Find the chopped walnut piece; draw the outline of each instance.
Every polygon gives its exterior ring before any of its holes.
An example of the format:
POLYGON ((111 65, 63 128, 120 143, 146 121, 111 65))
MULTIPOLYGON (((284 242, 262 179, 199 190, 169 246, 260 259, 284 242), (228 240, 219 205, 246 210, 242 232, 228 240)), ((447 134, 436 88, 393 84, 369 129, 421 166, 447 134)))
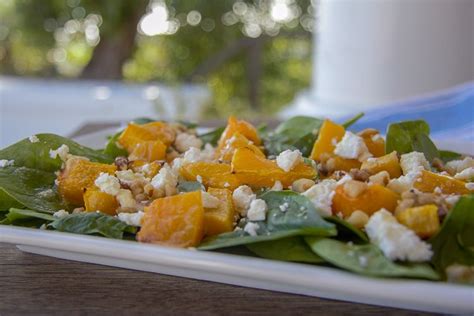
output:
POLYGON ((312 180, 304 178, 294 181, 291 187, 292 190, 299 193, 305 192, 307 190, 315 184, 316 183, 312 180))
POLYGON ((354 169, 351 169, 349 173, 354 180, 365 182, 369 179, 370 175, 370 173, 369 172, 365 170, 361 170, 353 168, 354 169))
POLYGON ((128 169, 128 166, 129 162, 128 158, 123 156, 118 156, 120 157, 116 157, 114 163, 116 165, 117 169, 123 171, 128 169))

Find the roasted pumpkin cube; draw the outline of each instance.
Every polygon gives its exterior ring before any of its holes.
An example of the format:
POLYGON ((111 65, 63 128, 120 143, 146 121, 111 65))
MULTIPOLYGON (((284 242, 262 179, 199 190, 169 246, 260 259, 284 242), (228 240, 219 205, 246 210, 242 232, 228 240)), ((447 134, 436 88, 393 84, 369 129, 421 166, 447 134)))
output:
POLYGON ((164 160, 166 155, 166 150, 167 148, 165 144, 159 140, 153 141, 144 141, 136 144, 136 145, 132 152, 130 153, 129 158, 131 160, 143 160, 149 162, 160 160, 164 160))
POLYGON ((261 145, 261 140, 258 134, 257 130, 253 125, 248 122, 243 120, 239 120, 233 116, 229 116, 228 123, 219 140, 218 145, 219 150, 226 146, 226 141, 233 137, 235 133, 239 133, 244 136, 251 141, 257 146, 261 145))
POLYGON ((384 138, 380 135, 378 131, 374 129, 368 128, 358 133, 358 136, 362 137, 370 153, 375 157, 380 157, 384 155, 385 155, 385 142, 384 138))
POLYGON ((344 185, 341 185, 336 188, 332 203, 333 214, 338 214, 340 211, 346 219, 348 217, 357 210, 363 211, 370 216, 372 214, 383 208, 388 209, 386 210, 393 212, 397 206, 397 202, 399 198, 399 195, 379 184, 375 184, 367 187, 367 189, 358 195, 354 197, 344 189, 344 185))
POLYGON ((155 161, 149 162, 142 160, 135 160, 130 162, 130 168, 136 173, 143 173, 146 177, 151 179, 152 178, 157 174, 161 168, 161 164, 159 162, 155 161))
POLYGON ((127 126, 118 139, 118 143, 121 145, 130 153, 134 150, 137 144, 141 143, 145 141, 153 141, 157 139, 157 136, 151 131, 142 127, 143 126, 131 123, 127 126))
POLYGON ((227 164, 218 163, 214 162, 198 162, 194 163, 186 164, 180 169, 180 175, 184 178, 189 181, 195 181, 199 180, 207 187, 222 188, 226 188, 230 190, 233 190, 239 186, 239 182, 236 175, 232 174, 231 170, 231 166, 227 164))
POLYGON ((141 125, 139 126, 146 130, 147 130, 157 137, 155 139, 159 140, 167 146, 171 145, 174 141, 176 137, 176 132, 173 127, 166 123, 157 121, 158 122, 152 122, 141 125))
POLYGON ((331 154, 327 160, 325 161, 326 165, 330 172, 340 170, 348 172, 352 169, 359 169, 361 165, 361 162, 355 159, 349 159, 343 158, 334 154, 331 154))
POLYGON ((204 210, 202 205, 201 194, 200 190, 195 192, 185 193, 173 196, 156 199, 147 207, 145 207, 145 212, 141 222, 142 226, 137 235, 137 240, 142 242, 155 243, 169 246, 182 247, 193 247, 199 244, 204 234, 204 210))
POLYGON ((94 186, 93 187, 87 188, 83 196, 85 208, 86 211, 91 212, 100 211, 107 214, 111 215, 115 215, 116 211, 119 206, 118 202, 114 196, 107 193, 101 191, 94 186))
POLYGON ((226 143, 224 147, 216 151, 216 158, 221 160, 225 162, 230 162, 236 149, 244 147, 249 149, 259 156, 264 157, 266 156, 261 149, 253 144, 253 142, 248 139, 237 131, 230 139, 226 140, 226 143))
POLYGON ((284 187, 288 187, 295 181, 302 178, 311 179, 315 178, 317 174, 316 170, 312 167, 302 162, 294 167, 291 171, 286 172, 279 167, 274 160, 269 160, 254 153, 253 151, 246 148, 240 148, 235 151, 231 165, 232 171, 236 176, 240 184, 245 184, 255 188, 272 187, 276 181, 280 181, 284 187))
POLYGON ((373 175, 378 173, 382 171, 387 171, 392 179, 400 177, 402 175, 402 171, 397 154, 394 150, 392 153, 376 158, 371 158, 361 164, 361 169, 367 171, 373 175))
POLYGON ((83 198, 84 190, 92 186, 96 178, 102 173, 114 174, 116 170, 116 166, 94 162, 79 158, 72 158, 67 161, 64 170, 63 169, 58 177, 59 182, 58 187, 59 193, 69 202, 74 205, 83 205, 83 198))
POLYGON ((343 137, 345 133, 345 128, 341 125, 339 125, 329 120, 325 120, 322 125, 319 131, 318 137, 315 142, 310 156, 311 159, 320 161, 326 155, 332 155, 334 151, 336 145, 343 137))
POLYGON ((420 178, 416 179, 413 186, 420 191, 429 193, 434 192, 437 187, 445 194, 457 194, 461 195, 471 193, 466 187, 466 183, 449 176, 440 175, 426 170, 422 170, 420 178))
POLYGON ((210 236, 232 231, 233 229, 234 216, 235 214, 232 197, 232 191, 225 189, 213 188, 209 188, 208 193, 217 198, 221 202, 217 208, 205 208, 204 213, 204 224, 205 234, 210 236))
POLYGON ((406 226, 415 232, 419 237, 424 238, 428 238, 434 235, 438 231, 440 227, 440 223, 438 215, 438 206, 432 204, 422 206, 409 208, 402 211, 396 215, 397 220, 402 224, 406 226))

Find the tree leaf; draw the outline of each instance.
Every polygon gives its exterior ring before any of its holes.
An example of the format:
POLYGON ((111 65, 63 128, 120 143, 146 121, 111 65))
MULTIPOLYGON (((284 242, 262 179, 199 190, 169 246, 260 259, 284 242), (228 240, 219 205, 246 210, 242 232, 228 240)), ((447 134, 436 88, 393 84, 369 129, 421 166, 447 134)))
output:
POLYGON ((321 263, 325 261, 315 254, 304 241, 303 238, 298 236, 299 237, 294 237, 284 238, 277 240, 253 243, 246 245, 249 250, 258 256, 269 259, 285 261, 316 263, 321 263))
POLYGON ((383 254, 375 245, 371 244, 358 245, 327 238, 305 237, 305 240, 313 251, 325 260, 340 268, 365 275, 381 277, 396 277, 419 278, 434 280, 440 279, 437 273, 427 264, 416 263, 408 264, 395 263, 388 259, 383 254))
POLYGON ((336 231, 333 224, 327 222, 319 216, 312 203, 306 197, 291 191, 268 191, 259 197, 266 201, 268 209, 266 219, 267 220, 258 222, 257 236, 252 236, 243 230, 248 221, 244 220, 239 223, 240 230, 235 231, 208 238, 199 246, 199 249, 206 250, 222 248, 264 241, 275 240, 286 237, 305 235, 328 236, 336 235, 336 231), (279 207, 285 203, 289 204, 284 213, 279 207))

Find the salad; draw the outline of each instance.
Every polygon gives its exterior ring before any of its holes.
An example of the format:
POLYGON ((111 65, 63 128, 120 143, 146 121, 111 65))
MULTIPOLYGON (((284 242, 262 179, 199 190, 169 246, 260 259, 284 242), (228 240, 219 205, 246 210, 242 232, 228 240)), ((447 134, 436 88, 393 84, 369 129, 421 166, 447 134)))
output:
POLYGON ((0 151, 0 224, 91 235, 202 250, 214 250, 232 247, 241 247, 262 258, 331 266, 367 276, 413 278, 474 284, 474 161, 472 157, 438 149, 429 138, 429 126, 422 120, 392 123, 383 136, 375 128, 352 132, 350 127, 361 115, 340 125, 329 120, 301 116, 292 118, 273 129, 263 126, 258 128, 231 115, 226 126, 198 134, 195 124, 182 122, 174 123, 143 119, 132 122, 110 138, 104 149, 98 150, 85 147, 69 139, 51 134, 33 135, 0 151))

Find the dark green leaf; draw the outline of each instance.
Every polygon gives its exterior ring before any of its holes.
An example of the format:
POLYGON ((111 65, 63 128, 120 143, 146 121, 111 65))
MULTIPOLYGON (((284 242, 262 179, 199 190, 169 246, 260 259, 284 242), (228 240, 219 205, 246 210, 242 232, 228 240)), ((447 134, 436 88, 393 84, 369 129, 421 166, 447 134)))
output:
POLYGON ((347 221, 336 216, 332 216, 330 217, 326 217, 325 220, 335 224, 338 232, 337 237, 338 239, 349 240, 354 240, 354 237, 360 241, 365 243, 369 241, 368 238, 365 233, 360 230, 349 223, 347 221))
POLYGON ((445 163, 449 162, 449 161, 462 159, 463 155, 452 151, 440 150, 439 151, 439 158, 445 163))
POLYGON ((203 141, 204 144, 208 143, 214 146, 217 145, 218 141, 222 134, 225 129, 225 127, 220 127, 205 133, 197 136, 203 141))
POLYGON ((343 123, 342 122, 342 126, 346 129, 353 125, 355 123, 366 114, 362 113, 364 112, 361 112, 357 114, 352 118, 351 118, 343 123))
POLYGON ((180 121, 176 121, 180 124, 184 126, 189 129, 194 129, 199 126, 198 125, 198 124, 194 122, 185 121, 181 120, 178 120, 180 121))
POLYGON ((371 244, 357 245, 327 238, 305 237, 306 242, 316 254, 332 264, 340 268, 361 274, 380 277, 397 277, 420 278, 435 280, 439 279, 437 273, 427 264, 416 263, 408 264, 395 263, 388 259, 383 254, 375 245, 371 244))
MULTIPOLYGON (((203 250, 215 249, 264 241, 275 240, 286 237, 303 235, 332 236, 337 234, 333 224, 327 222, 320 217, 315 209, 313 204, 307 198, 292 191, 269 191, 259 197, 267 202, 268 211, 265 221, 258 222, 257 236, 251 236, 242 229, 208 238, 198 247, 203 250), (286 203, 289 205, 284 213, 279 207, 286 203)), ((245 227, 247 221, 241 221, 239 228, 245 227)))
POLYGON ((11 208, 18 208, 22 206, 26 207, 30 209, 49 213, 53 213, 57 210, 67 208, 67 207, 57 192, 54 186, 54 181, 56 177, 53 172, 46 172, 39 170, 22 167, 7 167, 0 169, 0 210, 7 210, 11 208))
POLYGON ((45 213, 35 211, 26 209, 11 208, 7 214, 6 213, 5 219, 0 222, 0 224, 14 225, 18 225, 25 221, 33 218, 36 219, 40 219, 44 222, 48 222, 56 220, 52 215, 45 213))
POLYGON ((259 242, 246 245, 247 248, 258 256, 269 259, 285 261, 316 263, 321 263, 325 261, 315 254, 304 241, 302 237, 290 237, 272 241, 259 242))
POLYGON ((434 253, 432 262, 440 274, 444 275, 446 268, 454 263, 471 266, 474 265, 474 253, 469 248, 474 247, 474 194, 461 197, 452 210, 448 214, 444 221, 440 230, 435 236, 430 239, 434 253))
POLYGON ((187 192, 200 191, 204 189, 203 185, 199 182, 195 181, 180 181, 177 187, 179 193, 180 192, 187 192))
POLYGON ((111 157, 115 158, 120 156, 124 156, 126 157, 128 156, 128 152, 123 148, 119 146, 117 142, 122 132, 122 131, 117 133, 110 137, 103 151, 104 153, 105 154, 111 157))
POLYGON ((123 239, 124 232, 135 233, 137 229, 122 222, 115 217, 101 213, 95 212, 84 212, 86 213, 71 214, 53 221, 49 226, 50 226, 59 231, 81 234, 92 235, 100 235, 111 238, 119 239, 123 239))
POLYGON ((156 121, 155 119, 144 117, 140 118, 136 118, 129 122, 134 124, 141 125, 154 122, 156 121))
POLYGON ((431 140, 428 135, 420 133, 420 134, 415 135, 413 139, 413 147, 414 151, 423 152, 428 161, 432 162, 434 158, 439 158, 439 154, 438 150, 436 146, 431 140))

